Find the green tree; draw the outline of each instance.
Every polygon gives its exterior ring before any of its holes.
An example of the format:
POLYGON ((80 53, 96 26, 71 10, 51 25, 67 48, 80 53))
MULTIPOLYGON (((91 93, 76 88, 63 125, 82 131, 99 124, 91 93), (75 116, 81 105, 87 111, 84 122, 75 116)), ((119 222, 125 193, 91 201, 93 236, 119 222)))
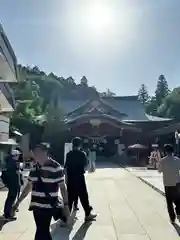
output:
POLYGON ((146 85, 144 84, 142 84, 138 92, 138 97, 142 104, 145 105, 146 105, 149 99, 148 91, 146 85))
POLYGON ((160 106, 162 104, 163 100, 169 93, 168 83, 164 75, 160 75, 157 82, 157 86, 155 92, 155 96, 157 104, 157 106, 160 106))
POLYGON ((84 75, 81 79, 80 84, 85 87, 88 87, 88 81, 86 77, 84 75))
POLYGON ((109 89, 107 89, 106 92, 104 92, 100 93, 100 96, 103 97, 112 97, 117 95, 114 93, 109 89))
POLYGON ((57 111, 56 107, 51 107, 53 106, 49 105, 46 110, 45 115, 46 123, 44 129, 43 140, 46 141, 52 141, 52 138, 57 138, 63 132, 67 130, 67 124, 66 126, 64 115, 60 109, 57 111))
POLYGON ((166 96, 162 104, 158 107, 157 112, 158 115, 162 117, 173 118, 179 120, 180 120, 180 110, 179 112, 180 106, 180 87, 173 89, 173 91, 166 96))
POLYGON ((156 99, 154 96, 150 98, 146 105, 146 111, 148 114, 156 116, 157 114, 157 104, 156 99))

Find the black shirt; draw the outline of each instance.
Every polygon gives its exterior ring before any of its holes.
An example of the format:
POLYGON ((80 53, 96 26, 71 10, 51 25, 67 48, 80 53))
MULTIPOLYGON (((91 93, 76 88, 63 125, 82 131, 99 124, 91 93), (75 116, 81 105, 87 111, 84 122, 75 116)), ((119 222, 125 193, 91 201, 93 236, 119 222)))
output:
POLYGON ((67 172, 68 177, 78 177, 84 175, 85 171, 85 166, 86 168, 87 162, 86 153, 80 150, 73 150, 69 152, 68 152, 66 157, 65 168, 67 172))
POLYGON ((18 162, 11 157, 13 156, 7 156, 5 160, 5 169, 6 169, 8 173, 9 179, 12 183, 18 182, 19 183, 20 174, 19 171, 18 162))

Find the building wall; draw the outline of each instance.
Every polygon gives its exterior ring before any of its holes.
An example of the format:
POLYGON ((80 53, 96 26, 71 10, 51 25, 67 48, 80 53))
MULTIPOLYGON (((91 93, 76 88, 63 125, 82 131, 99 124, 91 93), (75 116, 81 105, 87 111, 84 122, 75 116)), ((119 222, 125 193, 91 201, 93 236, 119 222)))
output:
POLYGON ((17 74, 16 70, 17 64, 17 60, 11 45, 3 29, 1 23, 0 25, 0 64, 0 76, 3 80, 7 80, 12 82, 16 82, 17 74))
POLYGON ((4 142, 8 141, 9 135, 9 123, 10 121, 8 117, 3 115, 0 115, 0 142, 4 142))
MULTIPOLYGON (((5 96, 9 103, 12 107, 12 112, 15 105, 15 100, 12 89, 11 88, 10 83, 15 82, 17 82, 17 60, 12 47, 5 33, 1 24, 0 25, 0 89, 3 95, 5 96)), ((0 143, 8 141, 9 135, 9 125, 11 112, 4 112, 3 106, 3 102, 2 105, 2 109, 0 115, 0 143)))
POLYGON ((6 98, 11 106, 14 108, 15 108, 15 97, 12 89, 9 83, 5 82, 7 83, 0 82, 0 90, 1 90, 3 94, 6 98))

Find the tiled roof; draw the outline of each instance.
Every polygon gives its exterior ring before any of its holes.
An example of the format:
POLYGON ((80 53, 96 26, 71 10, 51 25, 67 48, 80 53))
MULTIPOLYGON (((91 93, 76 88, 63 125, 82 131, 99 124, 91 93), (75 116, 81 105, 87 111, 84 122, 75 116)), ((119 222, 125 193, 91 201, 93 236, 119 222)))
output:
MULTIPOLYGON (((172 119, 161 118, 149 115, 145 113, 145 110, 143 106, 139 101, 137 96, 121 96, 119 97, 105 97, 101 98, 105 104, 106 104, 119 111, 119 113, 124 114, 124 116, 120 118, 122 119, 120 120, 127 121, 154 121, 167 121, 172 119)), ((59 99, 59 105, 63 110, 64 114, 68 114, 74 111, 85 104, 89 101, 78 100, 72 99, 74 100, 69 99, 67 100, 63 99, 59 99)), ((114 117, 118 117, 118 114, 117 116, 114 117)))
POLYGON ((62 108, 64 114, 67 114, 73 111, 84 104, 86 101, 80 100, 72 100, 68 99, 68 100, 63 99, 59 99, 59 104, 58 104, 60 108, 62 108))
POLYGON ((123 120, 139 120, 144 121, 148 120, 147 115, 146 117, 145 111, 142 105, 136 96, 132 96, 128 97, 124 97, 104 98, 103 101, 108 103, 108 104, 113 106, 114 108, 127 115, 123 120))

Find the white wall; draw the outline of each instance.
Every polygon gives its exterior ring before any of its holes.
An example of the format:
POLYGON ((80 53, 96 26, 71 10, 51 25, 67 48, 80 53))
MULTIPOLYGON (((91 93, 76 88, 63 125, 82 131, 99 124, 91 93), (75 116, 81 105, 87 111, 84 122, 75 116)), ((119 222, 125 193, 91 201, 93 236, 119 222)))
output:
POLYGON ((9 118, 3 115, 0 115, 0 142, 8 141, 9 135, 9 118))

